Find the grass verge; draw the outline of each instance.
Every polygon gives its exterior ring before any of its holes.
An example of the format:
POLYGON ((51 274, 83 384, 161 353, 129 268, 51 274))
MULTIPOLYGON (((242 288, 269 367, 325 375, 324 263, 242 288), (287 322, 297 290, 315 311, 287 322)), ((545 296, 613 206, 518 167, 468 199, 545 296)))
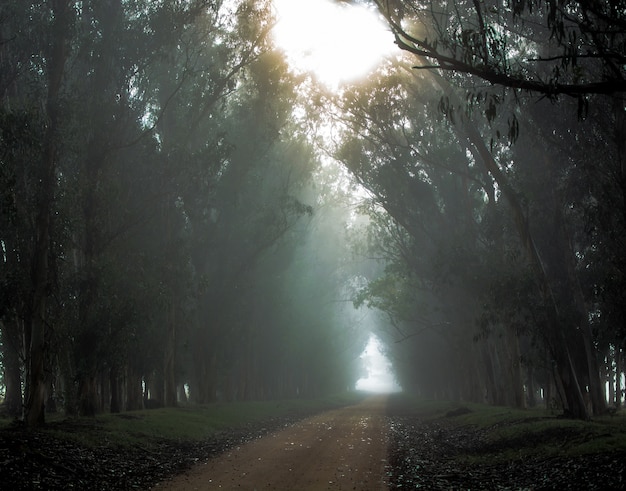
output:
MULTIPOLYGON (((48 422, 41 431, 52 437, 70 441, 89 447, 96 447, 104 445, 130 447, 137 446, 148 447, 152 444, 163 440, 182 441, 202 441, 221 431, 280 418, 296 419, 318 412, 356 403, 364 397, 363 393, 354 392, 313 399, 297 399, 291 400, 218 403, 203 405, 186 405, 175 408, 165 408, 125 412, 114 414, 100 414, 94 418, 68 418, 58 415, 49 415, 48 422)), ((1 419, 0 429, 12 423, 9 419, 1 419)))
POLYGON ((441 423, 459 429, 466 429, 475 436, 476 441, 467 452, 462 451, 457 454, 457 460, 472 463, 485 463, 506 462, 527 458, 572 457, 584 455, 621 452, 626 454, 626 410, 622 409, 612 416, 604 416, 588 421, 561 418, 547 410, 541 408, 519 409, 478 404, 422 400, 406 396, 404 411, 409 412, 423 420, 441 423))

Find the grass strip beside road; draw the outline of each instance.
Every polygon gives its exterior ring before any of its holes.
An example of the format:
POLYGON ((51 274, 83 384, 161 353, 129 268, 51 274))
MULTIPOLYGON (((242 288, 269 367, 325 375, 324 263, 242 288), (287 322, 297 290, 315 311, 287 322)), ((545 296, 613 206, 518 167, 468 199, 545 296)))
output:
POLYGON ((456 454, 456 460, 468 462, 483 463, 506 462, 526 457, 547 458, 559 456, 568 457, 603 453, 626 452, 626 409, 621 409, 614 414, 594 418, 590 421, 562 418, 557 411, 551 411, 544 408, 519 409, 481 404, 463 403, 444 401, 422 400, 401 394, 393 404, 397 405, 396 412, 460 429, 466 429, 477 437, 477 444, 469 447, 467 452, 461 451, 456 454))
MULTIPOLYGON (((389 414, 465 430, 474 435, 477 441, 466 453, 460 448, 453 452, 459 460, 477 462, 507 461, 527 457, 573 456, 607 452, 626 452, 626 410, 622 409, 613 416, 604 416, 587 421, 559 418, 557 413, 540 408, 517 409, 479 404, 424 400, 403 393, 390 397, 389 414)), ((315 399, 300 399, 272 401, 218 403, 203 405, 186 405, 176 408, 165 408, 99 415, 95 418, 74 418, 49 414, 49 421, 42 431, 52 437, 91 447, 110 446, 134 447, 139 446, 147 448, 164 440, 176 442, 200 442, 226 431, 253 425, 257 428, 265 422, 280 420, 296 420, 326 410, 357 403, 367 395, 363 393, 351 392, 315 399)), ((0 429, 11 425, 11 420, 0 418, 0 429)))
MULTIPOLYGON (((102 413, 93 418, 79 417, 67 417, 60 415, 48 414, 48 421, 41 431, 54 438, 68 440, 87 447, 112 446, 142 446, 149 448, 151 444, 165 440, 176 441, 204 441, 221 432, 277 419, 294 420, 319 412, 356 403, 363 399, 364 393, 352 392, 313 399, 299 399, 276 401, 225 402, 202 405, 189 404, 174 408, 162 408, 123 412, 114 414, 102 413)), ((11 420, 1 419, 0 429, 5 428, 11 424, 11 420)))

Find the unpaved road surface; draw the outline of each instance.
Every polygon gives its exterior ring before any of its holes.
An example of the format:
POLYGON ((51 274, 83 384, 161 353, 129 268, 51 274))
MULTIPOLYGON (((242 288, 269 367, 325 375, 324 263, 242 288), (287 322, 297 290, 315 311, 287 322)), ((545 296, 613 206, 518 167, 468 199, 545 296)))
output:
POLYGON ((181 475, 157 485, 153 490, 201 490, 222 489, 267 490, 376 490, 389 489, 384 481, 388 444, 385 412, 387 404, 387 396, 374 396, 356 405, 326 412, 299 422, 285 429, 232 449, 221 455, 198 465, 181 475))

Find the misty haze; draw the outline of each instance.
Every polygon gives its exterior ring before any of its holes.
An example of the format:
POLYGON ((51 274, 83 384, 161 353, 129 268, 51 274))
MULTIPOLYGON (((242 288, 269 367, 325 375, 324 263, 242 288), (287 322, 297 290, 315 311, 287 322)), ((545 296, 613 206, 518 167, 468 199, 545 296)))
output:
POLYGON ((320 0, 56 0, 48 2, 5 0, 0 5, 0 488, 14 490, 357 489, 626 489, 626 252, 626 0, 552 2, 320 0))

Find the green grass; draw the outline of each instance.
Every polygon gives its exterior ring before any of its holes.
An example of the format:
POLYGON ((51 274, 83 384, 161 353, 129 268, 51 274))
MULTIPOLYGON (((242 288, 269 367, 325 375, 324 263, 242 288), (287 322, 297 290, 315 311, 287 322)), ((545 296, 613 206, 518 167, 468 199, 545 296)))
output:
MULTIPOLYGON (((355 403, 363 398, 363 394, 355 392, 335 395, 317 399, 300 399, 277 401, 220 403, 204 405, 188 405, 176 408, 166 408, 99 415, 95 418, 68 418, 58 415, 49 415, 47 425, 41 430, 55 437, 73 441, 80 444, 95 447, 102 445, 147 446, 161 439, 189 441, 205 440, 215 433, 229 428, 240 427, 250 423, 265 421, 275 417, 300 416, 355 403)), ((0 428, 10 425, 10 420, 0 420, 0 428)))
MULTIPOLYGON (((614 417, 606 416, 588 422, 558 418, 546 410, 537 408, 523 410, 477 404, 424 400, 404 395, 391 398, 394 412, 418 417, 427 421, 439 421, 458 427, 462 427, 479 435, 479 451, 458 455, 461 460, 477 462, 508 461, 526 457, 572 456, 615 451, 626 452, 626 409, 622 409, 614 417), (447 413, 464 406, 471 412, 448 418, 447 413)), ((55 437, 94 447, 103 445, 148 447, 162 439, 185 441, 201 441, 225 429, 285 416, 301 416, 358 402, 364 395, 359 393, 347 393, 311 400, 304 399, 260 402, 217 403, 206 405, 189 405, 177 408, 169 408, 99 415, 95 418, 66 418, 59 415, 50 417, 43 431, 55 437)), ((0 428, 9 424, 10 420, 0 420, 0 428)))
POLYGON ((480 451, 459 455, 459 459, 464 461, 489 463, 507 461, 530 457, 574 456, 617 451, 626 453, 626 409, 621 409, 616 415, 599 417, 589 421, 558 418, 549 411, 541 408, 521 409, 466 403, 455 403, 443 401, 423 401, 414 398, 410 403, 415 414, 426 420, 441 420, 458 427, 464 427, 480 435, 480 451), (463 407, 470 409, 469 413, 447 418, 447 412, 463 407))

